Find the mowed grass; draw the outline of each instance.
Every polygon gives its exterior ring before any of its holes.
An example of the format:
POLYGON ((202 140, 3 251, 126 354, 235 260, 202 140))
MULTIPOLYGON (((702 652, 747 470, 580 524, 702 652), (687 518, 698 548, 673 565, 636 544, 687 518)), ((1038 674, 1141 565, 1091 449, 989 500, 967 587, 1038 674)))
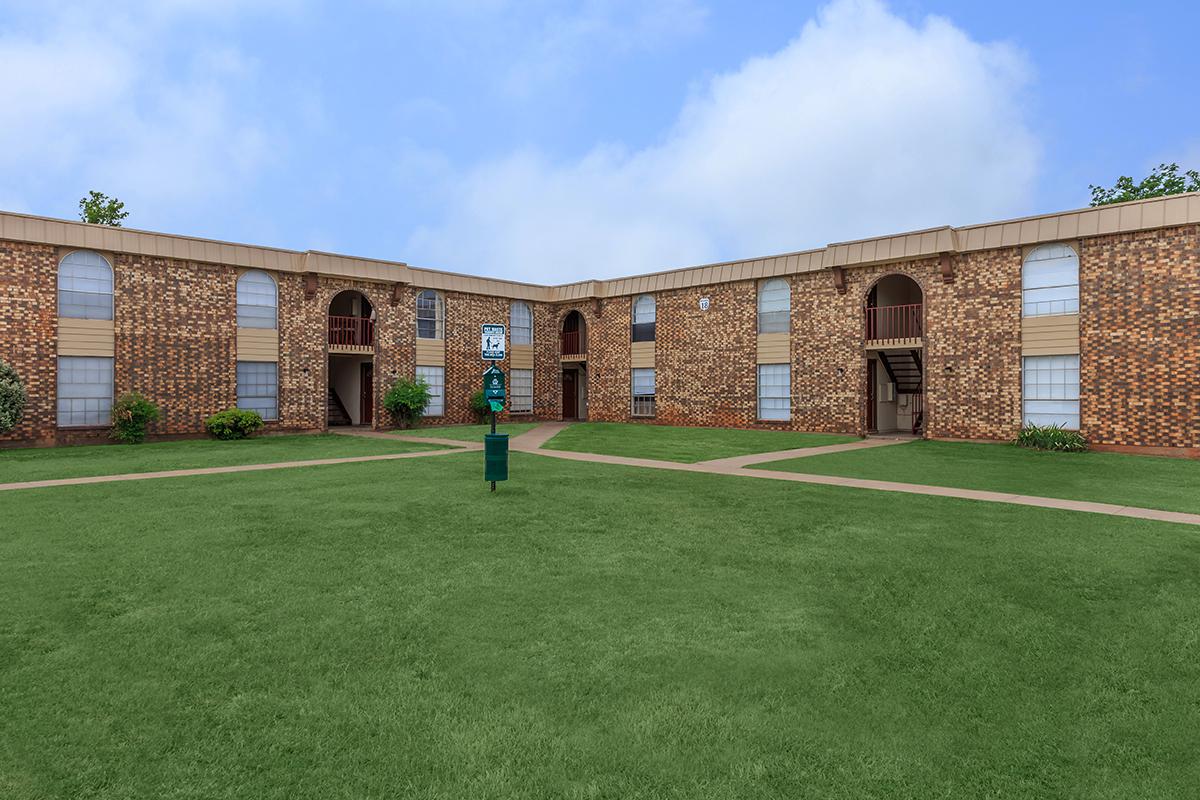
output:
POLYGON ((1190 796, 1200 781, 1195 732, 1200 726, 1200 540, 1194 526, 713 475, 633 469, 513 454, 511 479, 489 496, 478 452, 411 460, 13 492, 0 499, 0 797, 199 798, 519 797, 1158 798, 1190 796))
MULTIPOLYGON (((483 441, 484 434, 491 433, 490 423, 481 425, 449 425, 445 426, 429 425, 411 429, 392 431, 396 435, 402 438, 406 436, 422 436, 465 441, 483 441)), ((519 435, 535 428, 540 423, 497 423, 497 433, 507 433, 511 437, 519 435)))
POLYGON ((579 423, 566 428, 551 439, 544 447, 550 449, 690 463, 729 457, 788 449, 813 447, 857 441, 858 437, 838 435, 779 431, 681 427, 628 423, 579 423))
POLYGON ((0 449, 0 483, 251 464, 397 453, 442 449, 438 445, 332 434, 262 436, 239 441, 191 440, 123 445, 113 444, 50 448, 0 449))
POLYGON ((1200 514, 1200 461, 1096 452, 1074 453, 1043 452, 997 444, 916 441, 892 446, 765 463, 753 468, 893 481, 1099 502, 1200 514))

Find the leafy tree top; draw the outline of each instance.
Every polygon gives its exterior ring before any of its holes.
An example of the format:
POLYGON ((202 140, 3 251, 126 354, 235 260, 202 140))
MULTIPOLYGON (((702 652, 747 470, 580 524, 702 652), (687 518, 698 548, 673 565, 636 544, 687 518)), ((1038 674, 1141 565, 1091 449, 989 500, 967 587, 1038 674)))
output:
POLYGON ((1122 175, 1111 189, 1094 185, 1089 186, 1092 195, 1091 206, 1098 206, 1196 191, 1200 191, 1200 171, 1191 170, 1181 173, 1179 165, 1175 163, 1158 165, 1143 181, 1135 183, 1132 177, 1122 175))
POLYGON ((103 193, 93 190, 85 197, 79 200, 79 214, 82 221, 89 223, 120 227, 123 220, 129 216, 129 212, 124 211, 124 203, 116 198, 110 198, 103 193))

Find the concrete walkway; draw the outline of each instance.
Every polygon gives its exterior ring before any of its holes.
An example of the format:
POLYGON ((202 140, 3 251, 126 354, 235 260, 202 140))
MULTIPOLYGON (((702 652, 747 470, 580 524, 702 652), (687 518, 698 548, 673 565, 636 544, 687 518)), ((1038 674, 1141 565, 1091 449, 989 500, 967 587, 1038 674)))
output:
MULTIPOLYGON (((871 439, 839 445, 778 451, 693 463, 685 463, 577 452, 543 449, 543 444, 571 423, 545 423, 510 440, 511 450, 564 460, 685 472, 700 473, 952 498, 1099 514, 1200 526, 1200 514, 1166 511, 1121 505, 906 483, 746 468, 750 465, 779 460, 899 444, 905 440, 871 439)), ((480 442, 412 436, 403 440, 448 445, 451 449, 406 453, 152 472, 0 484, 0 491, 175 477, 218 474, 439 456, 483 449, 480 442)), ((345 435, 396 440, 395 435, 363 430, 347 430, 345 435)))

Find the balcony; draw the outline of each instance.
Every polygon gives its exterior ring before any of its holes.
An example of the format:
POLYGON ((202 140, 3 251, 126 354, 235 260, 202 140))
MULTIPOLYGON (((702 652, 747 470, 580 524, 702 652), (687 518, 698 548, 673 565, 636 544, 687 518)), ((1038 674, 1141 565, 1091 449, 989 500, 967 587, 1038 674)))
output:
POLYGON ((330 353, 371 353, 374 348, 374 319, 365 317, 329 315, 328 320, 328 329, 327 339, 330 353))
POLYGON ((879 349, 887 347, 920 347, 923 335, 923 304, 912 304, 870 307, 864 308, 865 330, 865 339, 868 347, 879 349))

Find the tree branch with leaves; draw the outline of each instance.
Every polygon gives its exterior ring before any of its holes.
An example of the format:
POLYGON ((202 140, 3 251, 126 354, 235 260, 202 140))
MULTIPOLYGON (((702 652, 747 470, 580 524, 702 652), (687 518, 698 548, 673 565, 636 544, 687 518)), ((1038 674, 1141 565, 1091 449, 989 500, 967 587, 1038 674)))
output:
POLYGON ((1122 175, 1111 189, 1094 185, 1089 186, 1092 195, 1091 206, 1098 206, 1190 192, 1200 191, 1200 171, 1191 170, 1181 173, 1179 165, 1175 163, 1158 165, 1143 181, 1135 183, 1132 177, 1122 175))
POLYGON ((114 197, 110 198, 103 193, 93 190, 85 197, 79 200, 79 215, 81 220, 87 223, 120 227, 123 220, 129 216, 129 212, 124 211, 124 203, 114 197))

